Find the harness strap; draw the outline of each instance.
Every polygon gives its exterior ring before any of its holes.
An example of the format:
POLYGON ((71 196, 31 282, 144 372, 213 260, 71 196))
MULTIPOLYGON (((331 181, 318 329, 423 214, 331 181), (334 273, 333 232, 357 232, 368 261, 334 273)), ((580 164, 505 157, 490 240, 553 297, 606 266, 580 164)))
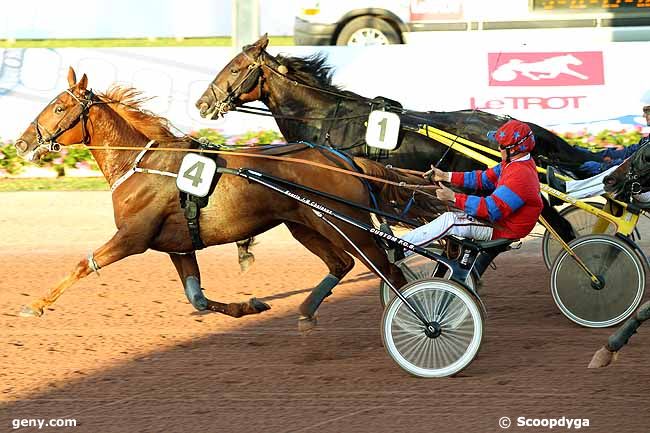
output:
MULTIPOLYGON (((181 206, 184 210, 184 215, 187 221, 190 236, 194 250, 206 248, 200 236, 199 218, 200 206, 194 199, 195 197, 185 193, 180 193, 180 202, 181 206)), ((146 153, 156 141, 151 139, 135 158, 132 167, 115 181, 111 188, 112 193, 123 183, 136 173, 153 174, 161 175, 176 178, 177 174, 175 173, 153 169, 137 167, 146 153)), ((92 257, 89 257, 89 261, 92 270, 96 271, 93 266, 94 261, 91 262, 92 257)))
POLYGON ((333 125, 337 118, 338 113, 341 102, 341 98, 337 98, 337 102, 335 108, 333 117, 333 121, 329 122, 326 130, 323 126, 321 129, 321 132, 319 142, 324 145, 327 143, 330 144, 330 132, 333 125))
MULTIPOLYGON (((317 145, 307 142, 303 142, 310 147, 314 148, 318 148, 326 150, 332 153, 340 158, 347 163, 354 169, 359 173, 363 173, 359 168, 354 162, 346 153, 342 152, 335 148, 327 146, 321 145, 317 145)), ((379 207, 377 198, 371 185, 366 178, 360 178, 361 181, 367 189, 369 193, 373 206, 378 209, 379 207)))
POLYGON ((138 165, 141 161, 145 154, 151 147, 155 142, 155 140, 150 140, 144 147, 138 155, 137 155, 131 168, 116 180, 111 187, 111 192, 114 192, 121 184, 127 180, 134 174, 138 172, 142 173, 163 175, 176 178, 178 174, 170 172, 162 171, 154 169, 142 168, 138 167, 138 165))
POLYGON ((411 197, 404 208, 401 214, 399 215, 402 217, 406 217, 410 209, 414 203, 415 201, 415 195, 413 194, 412 193, 411 197))

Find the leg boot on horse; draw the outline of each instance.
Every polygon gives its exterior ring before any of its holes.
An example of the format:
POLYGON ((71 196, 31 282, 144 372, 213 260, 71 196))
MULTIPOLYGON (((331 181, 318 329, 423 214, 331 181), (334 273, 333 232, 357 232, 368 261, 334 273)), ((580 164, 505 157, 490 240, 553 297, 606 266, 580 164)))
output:
POLYGON ((300 332, 307 332, 312 330, 317 324, 317 318, 316 313, 318 308, 325 298, 332 294, 332 290, 339 282, 354 266, 354 259, 342 249, 332 244, 328 239, 324 237, 316 231, 305 226, 291 223, 286 223, 287 226, 295 239, 301 243, 310 251, 321 259, 328 267, 330 273, 317 285, 299 307, 300 315, 298 324, 300 332))
POLYGON ((251 314, 258 314, 271 308, 269 305, 255 298, 251 298, 248 302, 230 303, 223 303, 210 300, 206 298, 201 287, 200 272, 195 253, 190 253, 186 254, 169 254, 183 284, 186 296, 197 311, 203 311, 208 310, 225 314, 234 317, 239 317, 251 314))

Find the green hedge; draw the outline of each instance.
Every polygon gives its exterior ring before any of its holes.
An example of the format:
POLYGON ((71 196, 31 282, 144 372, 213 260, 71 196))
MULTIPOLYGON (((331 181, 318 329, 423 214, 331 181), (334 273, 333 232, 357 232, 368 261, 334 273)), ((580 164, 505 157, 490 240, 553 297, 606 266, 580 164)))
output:
MULTIPOLYGON (((608 147, 625 146, 637 143, 642 138, 641 127, 630 130, 612 131, 606 130, 595 134, 591 134, 585 131, 558 134, 574 146, 579 146, 594 151, 598 151, 608 147)), ((283 137, 277 132, 272 130, 266 131, 250 131, 241 135, 231 136, 224 135, 222 131, 213 129, 203 129, 190 133, 196 138, 204 137, 214 143, 231 147, 284 143, 283 137)), ((78 168, 97 169, 97 166, 89 151, 84 149, 69 149, 63 148, 61 152, 48 154, 40 161, 34 164, 39 166, 54 169, 60 176, 65 175, 65 168, 78 168)), ((12 141, 0 141, 0 177, 9 174, 18 174, 29 163, 18 157, 12 141)))

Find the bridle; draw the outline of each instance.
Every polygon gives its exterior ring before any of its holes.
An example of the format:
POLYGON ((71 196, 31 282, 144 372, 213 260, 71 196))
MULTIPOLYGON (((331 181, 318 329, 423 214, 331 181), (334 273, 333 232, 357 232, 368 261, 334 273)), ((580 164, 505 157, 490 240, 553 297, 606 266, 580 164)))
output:
POLYGON ((246 74, 237 78, 234 84, 227 90, 222 89, 213 82, 211 82, 209 87, 215 100, 216 107, 211 117, 218 116, 222 116, 229 111, 236 107, 235 100, 239 95, 250 92, 256 85, 259 89, 261 95, 261 89, 263 82, 263 75, 261 69, 265 64, 264 59, 256 59, 252 57, 246 52, 247 47, 244 47, 243 53, 251 62, 247 68, 246 74), (218 98, 218 94, 224 95, 223 99, 218 98))
MULTIPOLYGON (((61 144, 56 141, 61 135, 75 127, 81 121, 82 133, 82 144, 88 144, 90 140, 86 125, 88 111, 92 105, 96 104, 97 100, 92 90, 87 90, 82 98, 77 97, 70 89, 64 91, 69 94, 79 104, 80 110, 79 114, 75 117, 66 125, 61 125, 62 121, 68 118, 68 115, 59 123, 55 132, 51 133, 43 126, 39 124, 38 120, 40 115, 36 117, 32 123, 35 127, 38 145, 33 151, 36 155, 44 151, 51 152, 57 152, 61 150, 61 144), (44 136, 41 130, 44 130, 47 136, 44 136)), ((57 96, 53 101, 59 98, 57 96)))
POLYGON ((642 153, 650 149, 646 143, 642 148, 638 149, 630 161, 630 166, 625 177, 625 189, 629 189, 630 194, 639 194, 643 192, 643 186, 640 180, 647 178, 650 171, 650 164, 645 167, 640 167, 640 162, 642 159, 642 153))
POLYGON ((210 83, 209 88, 215 101, 215 107, 212 112, 211 118, 222 116, 229 111, 238 111, 247 113, 272 117, 278 119, 301 120, 318 120, 322 121, 333 120, 348 120, 366 118, 368 114, 349 116, 319 117, 292 116, 273 114, 268 109, 244 105, 238 106, 235 102, 237 98, 257 87, 261 96, 265 76, 262 72, 263 67, 281 78, 290 82, 293 86, 306 88, 334 96, 340 99, 345 99, 365 103, 372 107, 374 101, 357 95, 353 96, 339 91, 334 91, 315 86, 287 77, 288 69, 274 58, 263 50, 257 58, 252 57, 247 51, 251 46, 243 47, 242 54, 250 61, 245 75, 239 76, 233 85, 225 90, 216 85, 214 81, 210 83), (223 99, 219 99, 218 95, 222 95, 223 99))

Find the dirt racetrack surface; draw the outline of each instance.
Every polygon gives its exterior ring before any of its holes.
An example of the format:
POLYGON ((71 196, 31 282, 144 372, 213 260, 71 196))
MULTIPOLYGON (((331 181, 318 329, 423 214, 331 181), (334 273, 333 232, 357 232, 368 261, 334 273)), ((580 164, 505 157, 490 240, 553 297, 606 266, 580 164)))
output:
POLYGON ((581 430, 593 433, 647 433, 650 429, 650 325, 641 328, 612 367, 598 370, 585 369, 594 351, 605 342, 612 329, 593 330, 579 327, 560 315, 549 292, 549 276, 540 257, 539 240, 528 241, 521 250, 498 257, 498 269, 486 272, 480 293, 489 310, 481 354, 460 376, 443 379, 417 379, 401 371, 383 350, 379 328, 382 312, 377 293, 378 280, 359 264, 320 308, 319 327, 307 336, 297 331, 297 306, 328 270, 281 227, 263 235, 255 249, 257 261, 248 273, 240 275, 234 245, 213 247, 198 253, 207 296, 222 301, 240 301, 255 296, 271 304, 272 309, 260 315, 236 319, 214 314, 197 314, 186 300, 179 280, 167 255, 150 251, 115 264, 69 288, 41 319, 17 317, 18 308, 40 296, 88 253, 110 237, 114 229, 108 192, 62 193, 0 193, 0 432, 294 432, 524 432, 569 431, 567 427, 517 427, 517 417, 589 419, 589 426, 581 430), (76 419, 77 427, 13 428, 14 419, 76 419), (507 416, 513 421, 508 431, 499 428, 499 418, 507 416))

